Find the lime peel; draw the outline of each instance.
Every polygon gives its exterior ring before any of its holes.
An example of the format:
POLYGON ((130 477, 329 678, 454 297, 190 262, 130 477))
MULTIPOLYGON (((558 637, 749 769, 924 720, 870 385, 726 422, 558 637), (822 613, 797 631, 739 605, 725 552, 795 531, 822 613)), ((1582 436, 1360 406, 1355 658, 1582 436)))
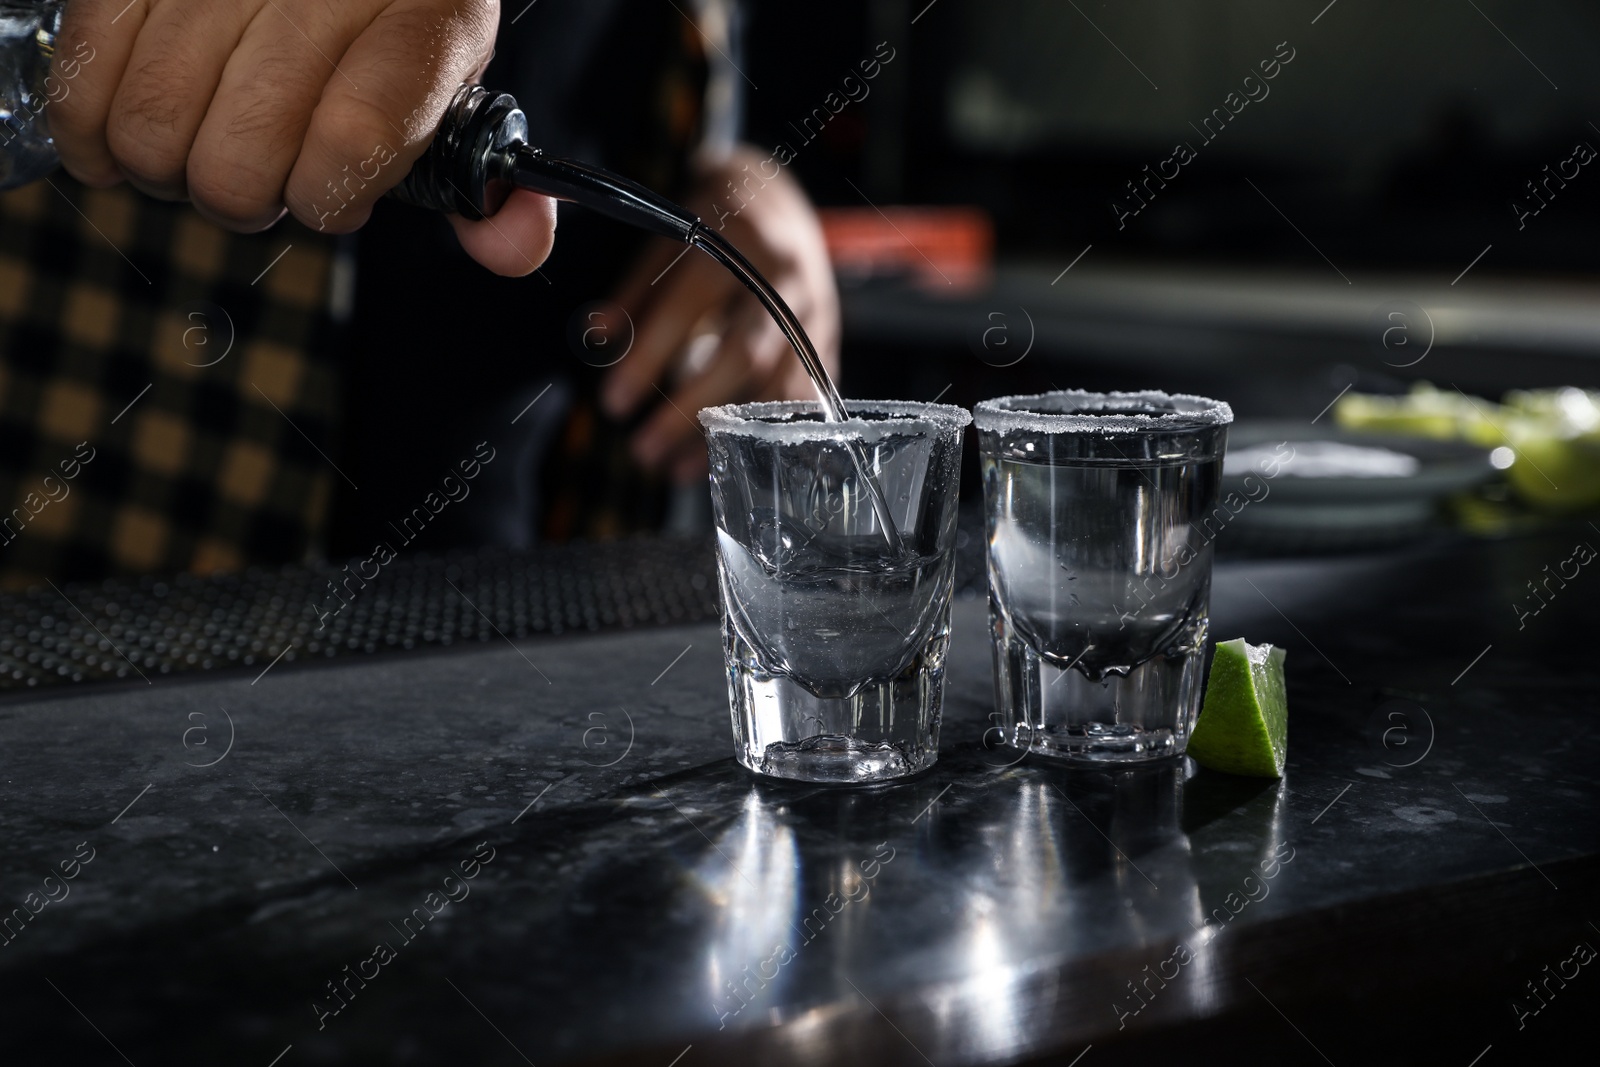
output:
POLYGON ((1282 778, 1287 744, 1287 706, 1284 673, 1285 650, 1269 644, 1249 645, 1241 638, 1216 644, 1201 713, 1187 745, 1188 754, 1203 766, 1228 773, 1257 777, 1282 778))

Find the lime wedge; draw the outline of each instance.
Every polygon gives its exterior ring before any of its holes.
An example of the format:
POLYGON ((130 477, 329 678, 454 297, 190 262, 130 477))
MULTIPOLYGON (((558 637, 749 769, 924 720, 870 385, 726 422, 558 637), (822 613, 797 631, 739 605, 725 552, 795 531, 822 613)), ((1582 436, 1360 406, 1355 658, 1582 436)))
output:
POLYGON ((1600 439, 1594 436, 1576 437, 1559 437, 1513 423, 1506 428, 1514 451, 1514 463, 1506 472, 1509 482, 1523 500, 1544 511, 1566 513, 1581 511, 1600 503, 1600 439))
POLYGON ((1284 670, 1285 650, 1268 644, 1249 645, 1241 638, 1216 644, 1200 717, 1188 742, 1187 753, 1204 767, 1233 774, 1281 779, 1286 756, 1287 709, 1284 670))

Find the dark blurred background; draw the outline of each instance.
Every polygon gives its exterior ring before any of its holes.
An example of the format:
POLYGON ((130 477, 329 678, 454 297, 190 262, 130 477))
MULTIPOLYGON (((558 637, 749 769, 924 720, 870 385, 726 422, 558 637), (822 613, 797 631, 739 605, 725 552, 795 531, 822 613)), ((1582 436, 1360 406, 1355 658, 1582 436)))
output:
POLYGON ((1600 88, 1592 55, 1600 36, 1600 9, 1592 4, 1433 0, 1398 5, 1362 0, 1199 0, 1177 4, 1146 0, 879 0, 785 4, 755 1, 747 13, 750 139, 796 147, 793 167, 819 202, 867 219, 892 205, 973 205, 994 228, 993 271, 967 286, 935 255, 917 285, 840 261, 846 284, 846 393, 971 402, 989 395, 1051 387, 1163 387, 1227 396, 1242 415, 1313 418, 1344 387, 1391 393, 1420 378, 1497 398, 1508 387, 1596 385, 1600 330, 1594 283, 1600 168, 1574 160, 1576 145, 1600 146, 1600 88), (808 142, 804 122, 883 41, 895 51, 859 103, 851 102, 808 142), (1385 308, 1399 301, 1426 309, 1433 344, 1419 364, 1384 348, 1385 308), (1139 206, 1129 188, 1165 165, 1180 142, 1196 152, 1171 180, 1138 187, 1148 206, 1119 221, 1117 205, 1139 206), (1264 84, 1261 62, 1290 57, 1264 84))

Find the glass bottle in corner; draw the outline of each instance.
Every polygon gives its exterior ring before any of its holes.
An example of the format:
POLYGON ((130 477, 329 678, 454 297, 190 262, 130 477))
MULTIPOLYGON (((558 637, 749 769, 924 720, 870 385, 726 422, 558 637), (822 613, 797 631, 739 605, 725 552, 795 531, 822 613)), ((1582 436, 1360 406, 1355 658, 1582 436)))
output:
POLYGON ((0 190, 25 185, 49 174, 60 163, 48 127, 48 108, 71 93, 73 76, 93 57, 93 50, 87 43, 78 46, 83 55, 65 58, 60 73, 52 73, 51 64, 65 0, 0 0, 0 190))

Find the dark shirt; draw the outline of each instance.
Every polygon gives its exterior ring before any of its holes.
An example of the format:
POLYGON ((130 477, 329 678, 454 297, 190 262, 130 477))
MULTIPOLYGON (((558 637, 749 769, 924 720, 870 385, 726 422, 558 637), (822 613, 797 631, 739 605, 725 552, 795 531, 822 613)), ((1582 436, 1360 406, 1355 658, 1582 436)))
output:
MULTIPOLYGON (((520 280, 495 277, 466 258, 443 219, 390 202, 380 207, 360 237, 342 452, 358 491, 342 486, 336 507, 334 552, 357 554, 393 531, 391 523, 416 510, 445 474, 483 441, 497 456, 414 540, 421 547, 495 543, 519 548, 542 538, 611 536, 658 526, 667 500, 667 484, 635 468, 625 450, 629 428, 600 415, 594 400, 602 370, 582 359, 586 312, 611 294, 642 248, 641 234, 567 204, 560 205, 555 252, 539 271, 520 280)), ((676 6, 648 0, 542 0, 505 27, 483 84, 513 93, 529 117, 531 141, 548 152, 596 162, 672 196, 683 188, 703 127, 708 67, 701 33, 676 6)))

